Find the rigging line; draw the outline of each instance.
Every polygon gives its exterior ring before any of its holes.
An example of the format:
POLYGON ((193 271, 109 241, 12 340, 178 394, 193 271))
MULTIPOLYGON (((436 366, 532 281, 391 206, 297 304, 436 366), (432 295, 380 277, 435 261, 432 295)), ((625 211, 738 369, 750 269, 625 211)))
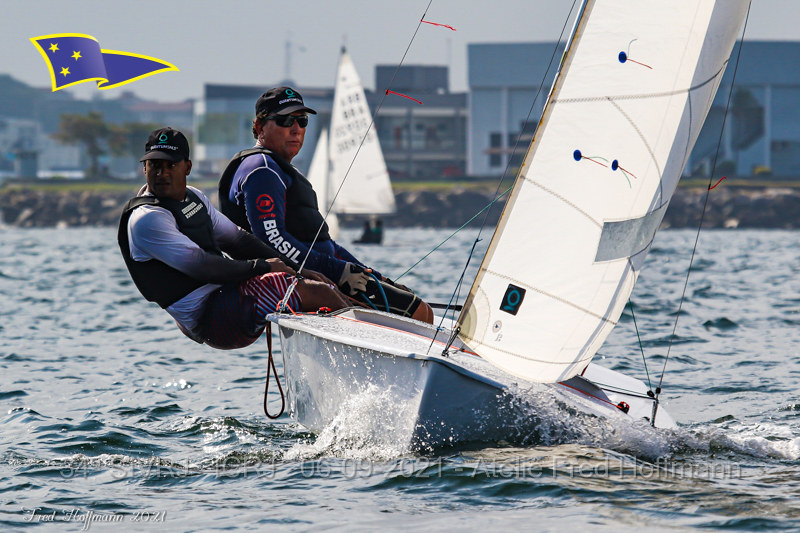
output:
MULTIPOLYGON (((555 45, 546 69, 543 75, 539 86, 526 116, 524 124, 528 123, 540 94, 541 94, 556 55, 558 50, 558 47, 563 37, 576 5, 577 0, 573 0, 570 10, 565 18, 565 21, 558 39, 555 45)), ((481 235, 488 221, 489 210, 486 210, 479 230, 469 254, 467 258, 465 266, 453 292, 453 296, 450 301, 459 294, 464 275, 470 262, 477 244, 481 239, 481 235)), ((498 194, 511 166, 511 162, 518 149, 524 131, 524 125, 519 134, 516 138, 515 143, 507 162, 502 175, 495 190, 495 198, 498 194)), ((453 334, 442 352, 446 353, 455 338, 453 334)), ((517 180, 515 180, 511 187, 512 189, 517 180)), ((462 315, 466 309, 462 307, 462 315)), ((456 329, 460 330, 458 323, 456 329)), ((522 173, 518 172, 518 176, 522 173)))
POLYGON ((603 391, 608 392, 623 394, 633 397, 644 399, 652 400, 652 398, 646 394, 640 393, 631 389, 605 384, 598 381, 590 381, 595 385, 603 391))
POLYGON ((700 219, 692 252, 680 301, 662 370, 658 386, 656 389, 656 400, 660 394, 667 363, 669 359, 671 349, 675 336, 679 319, 684 301, 692 266, 699 240, 699 238, 707 208, 710 190, 717 164, 724 130, 726 123, 731 102, 742 49, 744 45, 744 37, 749 18, 750 8, 752 4, 752 0, 748 4, 748 8, 743 27, 741 39, 733 74, 728 98, 718 139, 718 143, 713 162, 700 219))
MULTIPOLYGON (((460 290, 463 279, 473 255, 475 251, 475 246, 480 242, 483 231, 489 218, 489 212, 488 208, 492 206, 500 198, 506 195, 514 187, 513 183, 503 194, 498 194, 511 166, 511 161, 517 152, 523 133, 521 130, 514 143, 514 146, 511 150, 511 154, 506 161, 506 165, 503 170, 503 174, 498 182, 494 192, 495 199, 474 216, 478 216, 482 211, 486 211, 476 237, 469 254, 461 276, 456 284, 455 289, 451 298, 451 302, 456 295, 460 290)), ((543 75, 540 83, 527 114, 525 117, 525 124, 527 124, 532 114, 539 96, 542 92, 548 74, 558 51, 558 45, 560 44, 570 20, 572 13, 575 9, 575 5, 578 0, 573 0, 572 4, 566 17, 555 45, 549 61, 543 75)), ((434 249, 424 256, 421 261, 436 250, 434 249)), ((418 260, 411 268, 419 264, 418 260)), ((472 217, 467 223, 468 223, 476 217, 472 217)), ((466 224, 455 232, 460 231, 466 224)), ((449 343, 445 350, 449 349, 449 343)))
POLYGON ((442 246, 463 229, 483 212, 491 207, 496 202, 510 191, 513 187, 513 185, 496 197, 457 229, 450 235, 421 258, 394 280, 397 281, 407 274, 428 257, 442 246))
MULTIPOLYGON (((387 95, 385 91, 372 115, 371 120, 351 161, 334 196, 329 204, 322 223, 319 227, 297 272, 302 272, 313 246, 317 241, 324 224, 332 210, 334 204, 342 188, 348 177, 354 163, 367 137, 375 122, 375 119, 379 112, 387 95)), ((421 26, 424 18, 433 1, 434 0, 430 0, 417 26, 399 63, 396 68, 388 85, 387 90, 392 86, 399 69, 403 64, 421 26)))
MULTIPOLYGON (((439 332, 442 328, 447 312, 454 301, 457 301, 457 297, 471 259, 474 253, 475 248, 480 240, 481 239, 476 239, 474 242, 469 254, 464 268, 456 284, 456 288, 451 296, 446 309, 432 338, 431 343, 428 349, 429 354, 439 332)), ((455 333, 450 338, 442 351, 442 355, 445 356, 455 338, 455 333)), ((456 332, 461 328, 457 326, 453 331, 456 332)))
MULTIPOLYGON (((541 94, 556 55, 563 36, 575 7, 577 0, 574 0, 563 25, 561 32, 552 52, 548 65, 544 73, 536 93, 525 119, 525 124, 527 124, 531 116, 536 105, 536 102, 541 94)), ((502 175, 495 191, 496 196, 511 167, 511 162, 518 149, 523 134, 522 130, 516 138, 514 146, 508 159, 502 175)), ((477 238, 478 240, 487 222, 489 213, 487 212, 479 229, 477 238)))
POLYGON ((643 346, 635 316, 633 308, 633 303, 630 297, 628 301, 638 341, 643 361, 648 383, 648 389, 652 391, 652 386, 645 355, 643 350, 643 346))

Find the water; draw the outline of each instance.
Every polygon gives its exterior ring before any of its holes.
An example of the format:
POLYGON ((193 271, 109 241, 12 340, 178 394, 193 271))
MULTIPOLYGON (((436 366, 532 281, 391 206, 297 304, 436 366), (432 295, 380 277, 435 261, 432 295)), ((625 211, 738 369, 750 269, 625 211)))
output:
MULTIPOLYGON (((800 251, 797 231, 704 231, 666 370, 662 399, 681 427, 675 431, 654 433, 645 426, 613 427, 554 404, 539 414, 543 421, 527 441, 487 443, 421 455, 371 442, 360 423, 382 396, 377 390, 316 437, 283 416, 273 423, 262 414, 265 343, 223 353, 184 339, 163 312, 137 295, 118 253, 113 229, 2 230, 0 245, 0 528, 8 531, 34 526, 61 531, 127 529, 146 531, 277 530, 391 531, 417 529, 432 531, 511 529, 553 531, 569 528, 597 531, 641 530, 795 530, 800 528, 800 398, 800 251)), ((629 311, 606 343, 599 362, 643 379, 658 380, 678 307, 694 236, 692 231, 661 231, 634 294, 635 313, 649 367, 646 373, 629 311)), ((475 233, 459 234, 402 280, 430 300, 447 301, 475 233)), ((449 233, 442 230, 393 230, 387 234, 388 247, 355 249, 386 275, 396 276, 449 233)), ((273 411, 280 403, 273 383, 270 393, 273 411)))

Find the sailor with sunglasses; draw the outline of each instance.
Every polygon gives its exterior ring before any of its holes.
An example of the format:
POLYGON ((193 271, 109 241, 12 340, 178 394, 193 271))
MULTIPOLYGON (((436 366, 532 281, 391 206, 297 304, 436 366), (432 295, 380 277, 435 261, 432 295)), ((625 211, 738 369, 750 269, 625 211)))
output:
POLYGON ((368 306, 429 322, 433 319, 432 309, 409 289, 390 280, 361 262, 331 238, 318 205, 316 195, 310 183, 291 163, 302 147, 310 114, 317 114, 314 110, 304 105, 302 95, 292 88, 284 86, 267 90, 256 102, 252 132, 257 142, 256 147, 236 153, 220 179, 219 196, 221 211, 239 226, 250 231, 290 260, 290 266, 298 268, 308 253, 305 267, 318 271, 335 281, 340 289, 354 300, 368 306))

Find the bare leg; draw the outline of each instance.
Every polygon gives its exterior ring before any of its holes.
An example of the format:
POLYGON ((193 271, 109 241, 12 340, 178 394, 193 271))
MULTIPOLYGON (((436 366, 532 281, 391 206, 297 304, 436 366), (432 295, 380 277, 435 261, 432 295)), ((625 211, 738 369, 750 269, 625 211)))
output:
POLYGON ((434 316, 432 308, 425 302, 421 300, 420 304, 413 314, 411 318, 432 324, 433 322, 434 316))
POLYGON ((323 307, 327 307, 333 310, 342 309, 351 305, 344 295, 337 290, 322 282, 305 279, 298 282, 296 289, 301 299, 301 310, 305 312, 314 312, 323 307))

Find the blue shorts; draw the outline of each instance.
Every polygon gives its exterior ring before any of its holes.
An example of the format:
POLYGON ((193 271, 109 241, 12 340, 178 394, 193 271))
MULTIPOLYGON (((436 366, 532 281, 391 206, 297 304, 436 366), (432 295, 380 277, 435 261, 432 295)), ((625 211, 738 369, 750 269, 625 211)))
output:
MULTIPOLYGON (((206 303, 206 307, 200 323, 200 329, 203 342, 216 349, 233 349, 246 347, 256 341, 265 329, 267 315, 277 311, 278 304, 284 297, 294 278, 285 273, 269 273, 246 280, 237 284, 226 284, 210 295, 206 303)), ((295 289, 287 302, 290 309, 299 311, 301 303, 299 295, 295 289)))

